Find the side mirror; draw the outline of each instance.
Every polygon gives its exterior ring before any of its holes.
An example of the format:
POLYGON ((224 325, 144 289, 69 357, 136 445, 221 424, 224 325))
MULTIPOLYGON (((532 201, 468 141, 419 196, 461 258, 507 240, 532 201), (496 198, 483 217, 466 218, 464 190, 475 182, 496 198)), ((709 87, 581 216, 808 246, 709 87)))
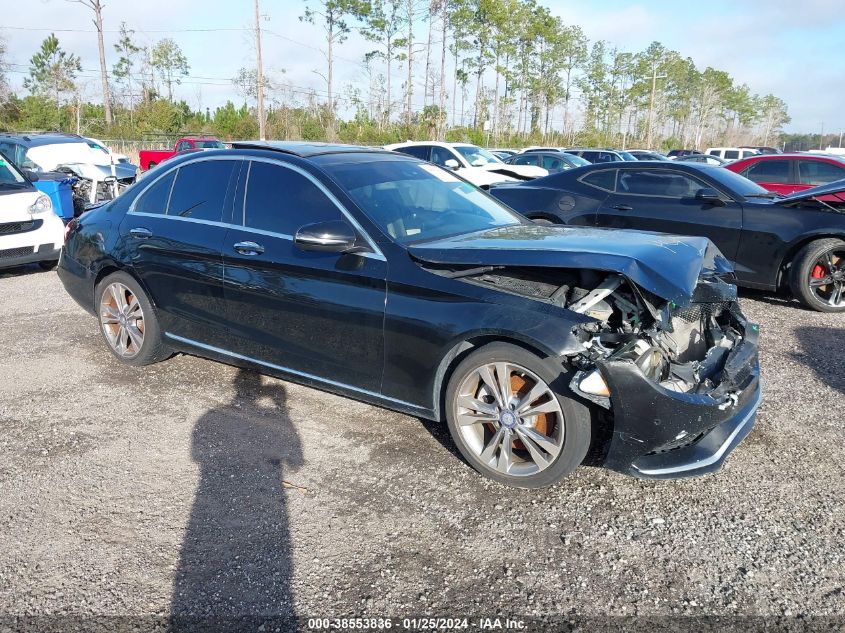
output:
POLYGON ((449 168, 453 170, 457 170, 461 167, 460 166, 459 162, 455 159, 447 159, 444 164, 447 168, 449 168))
POLYGON ((23 169, 22 171, 24 176, 31 182, 36 182, 40 179, 38 173, 30 169, 23 169))
POLYGON ((294 241, 298 248, 304 251, 343 253, 360 252, 366 249, 356 247, 358 236, 349 224, 343 221, 328 221, 305 225, 296 232, 294 241))
POLYGON ((695 199, 702 204, 708 204, 714 206, 725 206, 725 202, 719 194, 717 190, 707 187, 698 190, 695 195, 695 199))

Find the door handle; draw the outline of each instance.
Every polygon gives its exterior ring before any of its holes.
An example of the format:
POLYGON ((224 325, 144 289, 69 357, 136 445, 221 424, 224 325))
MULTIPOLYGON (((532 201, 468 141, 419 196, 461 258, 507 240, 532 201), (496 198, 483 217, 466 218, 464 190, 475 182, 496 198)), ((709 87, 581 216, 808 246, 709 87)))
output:
POLYGON ((623 204, 620 204, 613 206, 613 209, 621 211, 629 211, 633 210, 633 207, 623 204))
POLYGON ((147 239, 153 236, 152 231, 146 228, 142 227, 138 227, 130 230, 129 232, 131 236, 137 239, 147 239))
POLYGON ((252 256, 259 255, 264 252, 264 247, 252 241, 237 242, 233 247, 235 251, 243 255, 252 256))

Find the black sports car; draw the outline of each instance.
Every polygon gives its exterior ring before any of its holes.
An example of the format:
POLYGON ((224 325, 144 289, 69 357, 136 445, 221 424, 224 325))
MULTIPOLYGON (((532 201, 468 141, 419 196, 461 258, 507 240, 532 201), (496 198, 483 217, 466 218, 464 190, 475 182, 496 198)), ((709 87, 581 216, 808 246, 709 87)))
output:
POLYGON ((531 488, 553 484, 580 464, 591 445, 604 447, 606 466, 640 477, 669 478, 712 472, 751 429, 760 398, 756 327, 748 324, 737 306, 734 286, 722 280, 730 266, 707 239, 535 225, 447 170, 399 153, 336 145, 236 143, 234 149, 189 153, 170 160, 122 196, 70 223, 59 267, 60 278, 73 298, 96 317, 106 346, 122 362, 142 366, 181 351, 255 369, 426 418, 446 420, 456 444, 471 465, 499 482, 531 488))
POLYGON ((739 285, 774 291, 788 286, 796 297, 815 310, 830 312, 845 312, 845 180, 780 198, 747 179, 721 167, 675 161, 671 163, 654 161, 631 164, 594 165, 552 175, 523 184, 493 186, 491 194, 527 217, 549 223, 620 229, 635 229, 707 237, 733 262, 739 285))

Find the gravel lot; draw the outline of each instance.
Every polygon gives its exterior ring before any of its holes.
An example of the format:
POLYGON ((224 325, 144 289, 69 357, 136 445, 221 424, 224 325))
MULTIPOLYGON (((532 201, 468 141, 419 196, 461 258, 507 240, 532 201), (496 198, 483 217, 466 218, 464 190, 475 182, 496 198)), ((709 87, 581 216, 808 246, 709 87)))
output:
POLYGON ((820 315, 773 296, 745 292, 744 311, 761 325, 765 399, 754 430, 717 475, 674 482, 643 482, 589 466, 552 489, 536 492, 509 489, 482 479, 456 456, 445 427, 199 358, 181 356, 142 370, 121 366, 106 350, 93 320, 66 295, 56 275, 32 267, 0 272, 0 615, 20 616, 44 614, 329 616, 358 614, 368 616, 539 614, 664 616, 671 615, 835 616, 827 621, 845 623, 845 499, 843 399, 845 392, 845 315, 820 315))

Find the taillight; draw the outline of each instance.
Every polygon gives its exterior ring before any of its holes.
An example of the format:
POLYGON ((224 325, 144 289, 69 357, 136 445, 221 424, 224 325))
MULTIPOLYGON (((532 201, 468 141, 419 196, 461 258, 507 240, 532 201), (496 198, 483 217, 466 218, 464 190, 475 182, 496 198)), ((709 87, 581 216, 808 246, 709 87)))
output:
POLYGON ((72 232, 76 229, 78 222, 76 218, 72 218, 68 223, 65 228, 64 235, 64 240, 66 244, 68 238, 72 232))

